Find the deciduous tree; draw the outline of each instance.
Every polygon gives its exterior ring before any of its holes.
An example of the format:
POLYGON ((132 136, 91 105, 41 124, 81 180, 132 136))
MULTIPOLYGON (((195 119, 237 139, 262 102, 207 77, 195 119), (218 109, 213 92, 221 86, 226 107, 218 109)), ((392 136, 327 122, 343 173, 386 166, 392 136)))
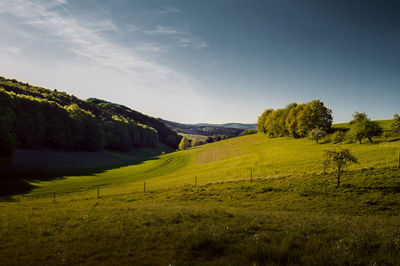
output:
POLYGON ((394 135, 400 135, 400 116, 398 114, 394 114, 394 117, 392 122, 390 128, 394 135))
POLYGON ((180 145, 179 143, 179 148, 180 150, 184 150, 190 147, 190 145, 189 141, 187 137, 183 137, 181 140, 180 145))
POLYGON ((382 135, 383 131, 382 127, 380 126, 378 122, 370 120, 365 113, 354 112, 356 113, 353 114, 353 119, 350 123, 350 129, 349 133, 352 138, 359 141, 360 145, 362 143, 362 139, 367 138, 372 144, 372 139, 373 137, 382 135))
POLYGON ((315 142, 318 143, 321 138, 325 137, 327 133, 326 132, 324 129, 320 128, 314 128, 310 133, 310 138, 317 141, 315 142))
POLYGON ((347 149, 342 149, 338 150, 326 150, 324 154, 324 161, 323 159, 324 168, 324 170, 326 166, 330 166, 336 170, 337 176, 337 187, 341 186, 340 185, 340 178, 345 168, 349 165, 354 163, 358 163, 358 161, 354 155, 347 149))
POLYGON ((305 105, 304 109, 300 111, 297 117, 297 134, 300 136, 305 137, 310 131, 316 127, 321 128, 326 131, 330 130, 332 122, 332 114, 331 116, 332 111, 326 107, 325 107, 323 102, 319 100, 314 100, 309 102, 305 105))

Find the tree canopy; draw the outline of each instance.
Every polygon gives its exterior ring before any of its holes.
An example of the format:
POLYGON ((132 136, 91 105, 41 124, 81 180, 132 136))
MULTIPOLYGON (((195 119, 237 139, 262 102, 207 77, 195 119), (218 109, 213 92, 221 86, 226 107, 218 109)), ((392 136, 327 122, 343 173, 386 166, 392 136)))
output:
POLYGON ((400 116, 398 114, 394 114, 394 117, 392 122, 390 126, 391 131, 396 135, 400 135, 400 116))
POLYGON ((272 137, 284 136, 301 137, 305 137, 315 128, 323 130, 327 132, 331 130, 332 120, 331 110, 326 107, 321 100, 314 100, 304 104, 291 103, 284 108, 274 110, 270 109, 265 110, 258 118, 257 128, 258 132, 264 133, 272 137))
POLYGON ((155 146, 159 140, 176 149, 181 137, 174 131, 158 120, 135 111, 124 106, 96 99, 82 100, 72 95, 54 90, 50 90, 11 80, 0 77, 0 101, 1 133, 3 137, 2 143, 4 152, 3 156, 9 156, 11 152, 5 152, 17 148, 26 148, 30 149, 45 148, 68 150, 76 150, 97 151, 103 148, 121 150, 128 150, 134 147, 155 146))
POLYGON ((190 143, 187 137, 183 137, 181 140, 180 145, 179 143, 179 148, 180 150, 184 150, 190 147, 190 143))
POLYGON ((374 121, 370 121, 372 120, 364 113, 355 112, 354 114, 353 112, 353 119, 350 123, 350 127, 349 134, 354 140, 358 140, 361 145, 363 139, 366 138, 372 143, 372 139, 373 137, 382 135, 383 131, 382 127, 380 126, 378 122, 374 121))

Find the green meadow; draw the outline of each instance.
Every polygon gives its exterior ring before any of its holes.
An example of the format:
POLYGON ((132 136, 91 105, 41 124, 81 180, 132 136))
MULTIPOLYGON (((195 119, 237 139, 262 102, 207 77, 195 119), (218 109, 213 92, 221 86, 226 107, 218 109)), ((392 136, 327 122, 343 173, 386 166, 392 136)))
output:
MULTIPOLYGON (((390 128, 390 126, 393 120, 377 120, 377 121, 384 130, 389 130, 390 128)), ((332 125, 333 128, 340 128, 349 129, 350 127, 349 123, 337 123, 332 125)))
POLYGON ((199 265, 204 263, 214 265, 400 265, 400 171, 398 164, 400 141, 353 144, 318 144, 309 139, 269 138, 263 134, 255 134, 209 144, 126 164, 117 165, 92 172, 86 171, 78 175, 60 175, 42 180, 33 176, 25 179, 33 187, 26 194, 7 196, 0 204, 0 265, 46 264, 51 265, 101 265, 120 264, 143 265, 199 265), (354 153, 360 163, 350 166, 343 175, 340 188, 336 187, 336 176, 332 170, 323 173, 322 161, 323 151, 342 145, 354 153))

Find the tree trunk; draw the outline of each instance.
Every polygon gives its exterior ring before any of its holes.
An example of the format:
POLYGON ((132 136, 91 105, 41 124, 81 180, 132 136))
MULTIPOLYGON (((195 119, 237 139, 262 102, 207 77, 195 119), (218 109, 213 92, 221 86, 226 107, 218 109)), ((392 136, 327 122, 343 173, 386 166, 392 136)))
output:
POLYGON ((370 142, 371 144, 372 142, 372 138, 368 138, 370 142))
POLYGON ((360 145, 362 143, 362 139, 360 137, 359 141, 360 145))

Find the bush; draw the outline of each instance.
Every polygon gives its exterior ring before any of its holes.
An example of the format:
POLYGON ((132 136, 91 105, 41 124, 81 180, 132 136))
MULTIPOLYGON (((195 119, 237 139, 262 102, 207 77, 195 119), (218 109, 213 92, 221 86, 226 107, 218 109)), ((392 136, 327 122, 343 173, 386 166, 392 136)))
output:
POLYGON ((318 143, 321 138, 325 137, 327 133, 326 132, 326 131, 321 128, 314 128, 309 134, 311 139, 316 140, 316 143, 318 143))
POLYGON ((338 143, 342 143, 344 142, 346 137, 346 133, 342 131, 337 131, 333 133, 331 137, 332 142, 336 144, 338 143))
POLYGON ((244 130, 242 133, 242 135, 249 135, 257 133, 257 130, 249 129, 248 130, 244 130))
POLYGON ((190 147, 190 143, 187 137, 183 137, 179 145, 179 149, 182 150, 184 150, 190 147))

